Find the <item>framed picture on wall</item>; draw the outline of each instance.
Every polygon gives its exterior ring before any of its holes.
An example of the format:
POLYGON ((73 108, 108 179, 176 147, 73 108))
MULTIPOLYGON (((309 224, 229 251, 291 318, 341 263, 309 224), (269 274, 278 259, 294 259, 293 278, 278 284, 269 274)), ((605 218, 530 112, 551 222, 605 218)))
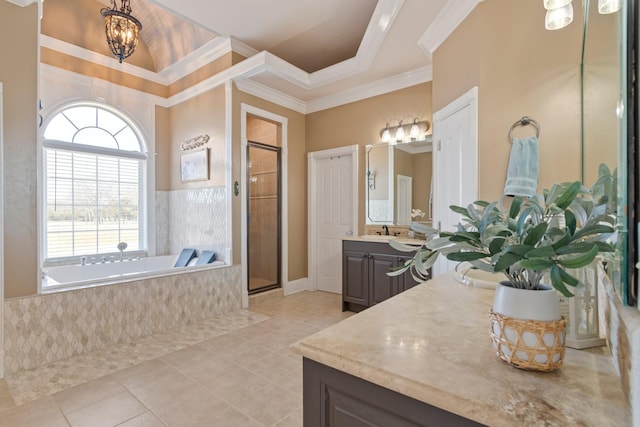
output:
POLYGON ((191 151, 182 154, 180 163, 181 173, 181 182, 201 181, 209 179, 209 163, 208 148, 204 148, 199 150, 191 151))

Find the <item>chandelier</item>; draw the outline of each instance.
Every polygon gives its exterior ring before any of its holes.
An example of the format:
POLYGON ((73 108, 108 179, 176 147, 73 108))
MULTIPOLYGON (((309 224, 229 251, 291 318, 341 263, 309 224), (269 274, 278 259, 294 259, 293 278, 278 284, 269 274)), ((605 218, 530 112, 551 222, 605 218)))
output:
POLYGON ((118 58, 120 63, 134 52, 139 40, 139 34, 142 28, 140 21, 131 15, 130 0, 121 0, 121 6, 119 10, 117 4, 117 0, 112 0, 112 7, 101 9, 101 14, 105 20, 105 31, 107 42, 112 53, 118 58))

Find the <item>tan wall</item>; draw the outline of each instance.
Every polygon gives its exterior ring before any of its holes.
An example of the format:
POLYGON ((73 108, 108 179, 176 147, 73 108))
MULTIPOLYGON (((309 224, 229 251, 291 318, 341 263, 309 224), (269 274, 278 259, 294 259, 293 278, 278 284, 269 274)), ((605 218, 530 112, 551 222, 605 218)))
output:
POLYGON ((41 62, 53 66, 89 77, 107 81, 117 85, 137 90, 161 97, 168 97, 168 86, 148 80, 122 72, 122 71, 71 56, 43 47, 41 50, 41 62))
POLYGON ((414 163, 413 176, 415 182, 425 183, 425 185, 414 185, 412 198, 413 200, 413 208, 419 209, 426 214, 424 217, 417 217, 413 219, 416 221, 428 221, 429 207, 428 199, 429 199, 432 177, 432 152, 426 153, 416 154, 411 157, 414 163))
POLYGON ((170 139, 168 145, 170 162, 167 174, 170 178, 170 190, 174 190, 190 188, 199 188, 226 185, 225 115, 225 91, 224 86, 219 86, 213 89, 170 108, 169 113, 169 131, 170 139), (210 177, 209 181, 199 181, 182 183, 180 173, 180 157, 185 152, 180 149, 181 143, 205 134, 210 136, 209 142, 204 147, 209 147, 210 177))
MULTIPOLYGON (((241 141, 240 126, 241 102, 284 117, 288 118, 287 151, 288 161, 286 166, 288 171, 288 212, 288 280, 291 281, 307 277, 307 177, 305 141, 305 116, 289 109, 274 104, 243 92, 234 87, 233 92, 233 128, 232 132, 233 150, 232 181, 240 181, 240 157, 241 141)), ((240 263, 240 229, 242 219, 240 213, 240 198, 245 196, 241 194, 233 199, 233 233, 234 263, 240 263)))
POLYGON ((540 137, 540 168, 538 192, 555 182, 580 179, 580 99, 579 74, 582 10, 574 5, 574 23, 561 30, 549 31, 544 29, 545 10, 540 3, 532 1, 490 0, 481 3, 435 52, 433 58, 433 99, 434 111, 438 111, 475 85, 479 85, 479 198, 492 200, 497 199, 503 191, 510 149, 508 134, 510 126, 524 115, 530 116, 539 122, 542 129, 540 137))
MULTIPOLYGON (((307 126, 306 139, 307 151, 311 152, 357 144, 361 146, 359 153, 359 162, 361 173, 358 189, 364 189, 365 184, 366 162, 364 145, 380 142, 380 132, 389 121, 391 126, 397 125, 396 120, 418 117, 419 119, 432 121, 432 82, 422 84, 329 109, 307 115, 307 126)), ((359 191, 359 215, 362 219, 358 233, 363 235, 365 212, 365 196, 364 191, 359 191)))
POLYGON ((37 293, 38 267, 37 228, 37 129, 35 125, 37 116, 38 22, 38 8, 36 4, 23 8, 4 1, 0 1, 0 50, 4 58, 0 63, 0 80, 3 84, 4 170, 4 236, 5 297, 9 298, 37 293))

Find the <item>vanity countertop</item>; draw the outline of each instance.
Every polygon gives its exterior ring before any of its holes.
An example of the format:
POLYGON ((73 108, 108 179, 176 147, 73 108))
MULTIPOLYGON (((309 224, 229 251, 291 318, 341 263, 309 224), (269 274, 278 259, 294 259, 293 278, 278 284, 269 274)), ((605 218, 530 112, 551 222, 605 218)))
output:
POLYGON ((498 358, 490 342, 488 313, 492 304, 494 290, 463 286, 447 273, 415 287, 294 344, 292 350, 304 357, 461 416, 492 426, 538 425, 557 426, 631 426, 631 411, 609 351, 604 347, 588 350, 566 349, 564 365, 552 373, 525 371, 512 367, 498 358))
POLYGON ((374 235, 348 236, 344 236, 342 240, 356 241, 369 242, 373 242, 388 243, 391 239, 405 244, 419 246, 423 245, 426 241, 424 240, 400 236, 380 235, 374 235))

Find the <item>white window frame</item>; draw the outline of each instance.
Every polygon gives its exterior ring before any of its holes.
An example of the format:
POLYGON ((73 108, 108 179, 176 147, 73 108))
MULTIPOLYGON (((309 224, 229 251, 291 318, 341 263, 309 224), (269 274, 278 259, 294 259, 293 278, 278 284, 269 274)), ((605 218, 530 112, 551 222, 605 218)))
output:
MULTIPOLYGON (((149 220, 147 212, 148 208, 148 169, 148 146, 142 133, 132 118, 118 109, 103 103, 87 101, 80 101, 67 103, 53 110, 41 126, 43 134, 52 119, 62 112, 75 107, 89 107, 101 109, 109 112, 122 119, 134 133, 141 147, 141 152, 121 150, 55 140, 42 138, 42 154, 40 162, 40 176, 43 183, 40 200, 42 205, 41 216, 42 232, 40 242, 40 257, 43 261, 43 267, 55 265, 69 264, 80 259, 79 255, 63 257, 47 257, 46 249, 47 229, 47 216, 46 209, 47 203, 46 180, 45 173, 46 169, 44 152, 46 149, 61 150, 73 152, 140 160, 142 166, 138 185, 139 191, 139 223, 140 243, 143 247, 134 251, 127 251, 128 256, 146 256, 149 249, 149 220)), ((106 257, 119 255, 117 249, 112 252, 87 255, 87 257, 106 257)))

